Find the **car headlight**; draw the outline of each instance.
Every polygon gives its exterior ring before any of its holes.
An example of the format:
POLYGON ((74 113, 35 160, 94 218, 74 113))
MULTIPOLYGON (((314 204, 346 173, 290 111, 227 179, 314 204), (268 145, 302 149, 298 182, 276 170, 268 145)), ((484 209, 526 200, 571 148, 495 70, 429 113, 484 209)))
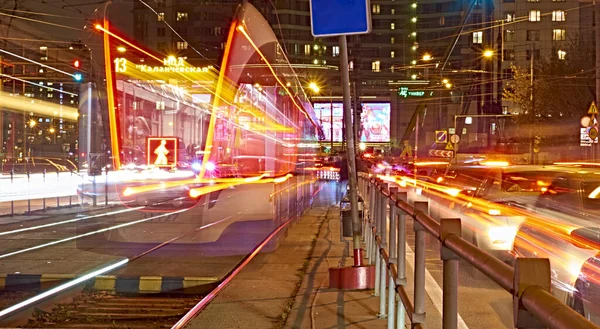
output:
POLYGON ((493 244, 502 244, 507 243, 513 241, 517 233, 517 227, 493 227, 488 230, 488 234, 493 244))

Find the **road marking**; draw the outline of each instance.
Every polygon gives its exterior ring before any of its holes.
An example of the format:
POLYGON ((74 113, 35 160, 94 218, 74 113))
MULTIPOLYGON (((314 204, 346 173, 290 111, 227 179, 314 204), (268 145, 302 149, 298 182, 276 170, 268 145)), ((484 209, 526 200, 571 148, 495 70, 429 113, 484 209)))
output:
POLYGON ((143 219, 125 223, 110 227, 105 228, 90 232, 55 241, 35 246, 0 255, 0 259, 9 257, 15 255, 30 251, 35 250, 54 245, 78 239, 84 237, 96 234, 129 226, 149 221, 155 219, 176 214, 186 211, 188 210, 186 209, 176 211, 143 219))
POLYGON ((144 208, 142 205, 141 207, 129 208, 122 210, 105 213, 94 215, 82 217, 78 217, 71 219, 63 221, 36 226, 23 228, 9 231, 0 232, 0 236, 7 235, 44 228, 65 224, 79 221, 87 219, 96 218, 106 216, 119 214, 132 211, 138 210, 144 208))
MULTIPOLYGON (((437 311, 441 314, 443 314, 442 309, 443 292, 441 288, 430 273, 426 267, 425 272, 425 289, 437 311)), ((410 267, 414 270, 414 252, 406 242, 406 259, 410 267), (407 257, 411 255, 413 257, 407 257)), ((458 328, 463 329, 468 329, 468 327, 460 315, 461 314, 457 314, 458 318, 458 328)))

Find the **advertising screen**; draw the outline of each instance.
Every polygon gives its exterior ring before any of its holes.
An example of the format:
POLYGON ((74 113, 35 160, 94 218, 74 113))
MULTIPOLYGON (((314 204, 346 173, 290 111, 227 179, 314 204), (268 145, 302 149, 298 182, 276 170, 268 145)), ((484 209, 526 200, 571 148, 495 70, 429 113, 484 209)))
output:
MULTIPOLYGON (((361 142, 390 142, 390 103, 362 103, 363 111, 361 115, 361 131, 359 137, 361 142)), ((322 124, 326 141, 331 141, 331 121, 333 120, 333 134, 335 142, 342 142, 342 137, 343 103, 314 103, 315 114, 322 124), (331 116, 331 105, 333 105, 333 118, 331 116)))
POLYGON ((343 115, 343 103, 333 103, 333 118, 331 118, 331 103, 315 103, 314 106, 315 114, 320 122, 322 126, 324 133, 326 142, 331 140, 331 123, 333 119, 333 134, 335 142, 342 142, 342 131, 343 123, 342 125, 343 115))
POLYGON ((390 142, 390 103, 362 103, 361 126, 361 131, 359 135, 360 142, 390 142))

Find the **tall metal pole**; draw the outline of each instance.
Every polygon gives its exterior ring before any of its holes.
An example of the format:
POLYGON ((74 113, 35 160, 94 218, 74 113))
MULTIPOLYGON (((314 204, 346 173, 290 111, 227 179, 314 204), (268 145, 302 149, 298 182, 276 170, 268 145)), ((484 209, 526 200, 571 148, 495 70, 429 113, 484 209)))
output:
POLYGON ((330 152, 333 153, 334 143, 334 134, 333 117, 334 119, 333 110, 333 105, 332 92, 330 88, 330 144, 331 142, 330 149, 331 149, 330 152))
POLYGON ((530 138, 529 142, 530 154, 530 164, 533 164, 534 158, 533 160, 534 154, 533 147, 534 127, 534 123, 536 119, 535 113, 534 92, 534 53, 535 47, 533 43, 531 43, 530 58, 530 91, 531 113, 531 120, 529 132, 530 138))
POLYGON ((350 85, 348 61, 348 49, 346 36, 339 36, 340 50, 340 66, 342 78, 344 120, 346 128, 345 132, 347 143, 347 164, 348 164, 350 196, 353 236, 354 266, 362 266, 361 231, 361 223, 358 214, 358 200, 357 185, 356 164, 354 134, 352 128, 352 117, 350 93, 350 85))

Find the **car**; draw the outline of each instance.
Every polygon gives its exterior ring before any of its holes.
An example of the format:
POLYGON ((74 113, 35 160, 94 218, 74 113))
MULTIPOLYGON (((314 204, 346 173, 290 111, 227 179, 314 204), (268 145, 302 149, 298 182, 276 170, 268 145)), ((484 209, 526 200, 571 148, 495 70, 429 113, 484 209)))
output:
POLYGON ((589 168, 567 169, 557 176, 538 198, 533 210, 537 216, 529 219, 520 226, 513 247, 514 257, 536 257, 549 258, 552 272, 553 294, 581 314, 595 323, 600 325, 600 169, 589 168))
POLYGON ((528 216, 528 209, 534 205, 536 199, 549 184, 552 178, 561 172, 560 168, 548 166, 518 165, 520 166, 498 165, 494 164, 488 165, 451 166, 438 186, 429 184, 428 188, 422 189, 420 194, 430 203, 429 210, 433 218, 462 218, 463 238, 487 251, 502 260, 511 263, 514 259, 511 253, 515 236, 519 226, 528 216))

